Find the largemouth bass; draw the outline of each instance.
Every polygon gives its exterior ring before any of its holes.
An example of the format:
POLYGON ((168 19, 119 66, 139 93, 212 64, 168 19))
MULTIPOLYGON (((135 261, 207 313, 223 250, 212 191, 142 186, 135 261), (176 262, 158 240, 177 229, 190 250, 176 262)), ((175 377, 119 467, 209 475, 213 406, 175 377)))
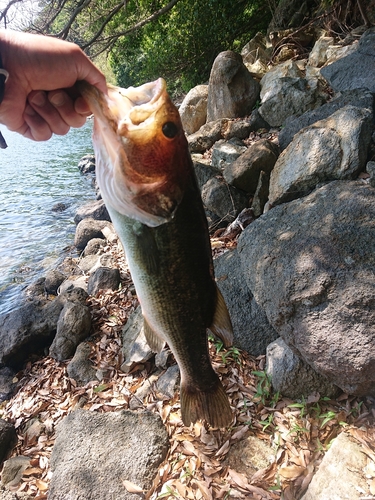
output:
POLYGON ((123 246, 143 314, 145 335, 152 350, 159 352, 167 342, 179 366, 181 375, 180 397, 182 420, 186 426, 202 418, 215 427, 223 427, 230 424, 233 415, 223 387, 211 364, 208 349, 207 328, 220 337, 227 347, 232 343, 232 326, 224 300, 215 282, 207 222, 188 147, 178 111, 168 96, 164 80, 160 79, 137 88, 123 89, 111 86, 107 96, 85 82, 81 82, 80 90, 94 115, 93 143, 96 156, 96 174, 101 193, 123 246))

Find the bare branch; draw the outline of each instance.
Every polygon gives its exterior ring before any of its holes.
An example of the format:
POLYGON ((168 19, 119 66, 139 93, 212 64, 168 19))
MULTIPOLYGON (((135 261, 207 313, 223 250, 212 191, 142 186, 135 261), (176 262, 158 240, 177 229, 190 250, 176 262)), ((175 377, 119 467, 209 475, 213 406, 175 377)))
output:
POLYGON ((87 42, 81 46, 82 50, 84 50, 91 46, 100 36, 104 30, 109 21, 125 6, 124 2, 122 2, 115 6, 114 8, 103 21, 100 27, 92 38, 87 42))
POLYGON ((0 13, 0 22, 4 20, 4 26, 6 29, 7 25, 7 15, 9 10, 13 5, 17 3, 22 2, 22 0, 10 0, 4 9, 0 13))

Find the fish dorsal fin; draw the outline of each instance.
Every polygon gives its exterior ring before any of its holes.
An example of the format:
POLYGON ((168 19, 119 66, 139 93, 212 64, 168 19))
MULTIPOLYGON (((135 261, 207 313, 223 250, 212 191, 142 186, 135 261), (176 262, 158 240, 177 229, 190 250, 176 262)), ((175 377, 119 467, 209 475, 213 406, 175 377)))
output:
POLYGON ((218 287, 216 285, 216 307, 212 323, 209 328, 211 331, 223 341, 225 347, 230 347, 233 342, 233 329, 231 321, 228 310, 223 297, 218 287))
POLYGON ((145 318, 144 319, 144 332, 147 342, 149 346, 153 352, 160 353, 163 348, 165 344, 165 341, 158 336, 150 326, 145 318))
POLYGON ((144 267, 146 272, 149 274, 155 275, 159 273, 159 254, 154 236, 151 228, 139 222, 134 222, 132 229, 137 241, 137 251, 140 256, 139 263, 144 267))

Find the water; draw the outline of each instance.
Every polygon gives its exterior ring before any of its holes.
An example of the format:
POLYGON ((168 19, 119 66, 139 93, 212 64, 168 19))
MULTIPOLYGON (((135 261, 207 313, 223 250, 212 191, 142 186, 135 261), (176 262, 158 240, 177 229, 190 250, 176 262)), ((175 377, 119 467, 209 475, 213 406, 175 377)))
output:
POLYGON ((0 314, 12 309, 19 301, 20 290, 42 275, 45 271, 51 267, 64 248, 72 244, 75 230, 73 218, 78 207, 95 196, 90 179, 81 175, 77 167, 78 162, 84 154, 92 152, 91 138, 92 124, 89 120, 81 129, 73 129, 65 136, 54 136, 47 142, 33 142, 0 126, 9 148, 0 151, 0 314), (64 212, 53 212, 52 207, 57 203, 63 203, 69 206, 64 212))

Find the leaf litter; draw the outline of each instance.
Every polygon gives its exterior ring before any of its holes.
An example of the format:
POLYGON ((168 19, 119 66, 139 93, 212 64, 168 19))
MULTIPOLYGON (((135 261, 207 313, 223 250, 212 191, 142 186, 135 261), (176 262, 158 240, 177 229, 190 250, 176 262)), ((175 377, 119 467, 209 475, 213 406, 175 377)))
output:
MULTIPOLYGON (((17 485, 8 488, 15 492, 23 492, 38 500, 47 499, 49 484, 51 479, 50 460, 57 424, 71 412, 78 408, 100 412, 111 412, 126 409, 149 410, 160 415, 170 436, 170 449, 166 459, 161 465, 149 491, 145 492, 129 481, 124 481, 124 488, 147 500, 167 498, 202 500, 222 499, 297 500, 302 496, 332 441, 341 432, 348 432, 359 444, 368 461, 363 474, 369 486, 369 498, 375 498, 375 405, 372 399, 360 399, 343 393, 335 399, 327 399, 316 393, 303 400, 293 401, 272 391, 269 379, 265 371, 265 356, 254 357, 236 348, 224 349, 220 341, 210 336, 209 346, 213 367, 219 374, 228 395, 233 412, 233 424, 225 429, 214 429, 199 421, 189 427, 184 426, 181 419, 178 388, 171 400, 157 392, 155 380, 175 362, 170 351, 166 368, 157 372, 153 360, 133 366, 129 373, 122 373, 120 368, 123 361, 121 335, 126 320, 139 305, 120 245, 114 240, 102 250, 115 259, 121 272, 121 288, 117 291, 101 291, 94 297, 88 299, 93 321, 93 333, 89 340, 91 344, 91 359, 102 380, 80 386, 67 376, 67 362, 58 362, 50 356, 30 363, 17 375, 19 389, 13 398, 0 404, 0 416, 15 426, 18 437, 18 443, 11 456, 24 456, 31 460, 17 485), (255 472, 244 465, 241 472, 231 465, 231 447, 252 435, 270 447, 269 463, 255 472)), ((236 240, 218 236, 213 240, 214 256, 236 246, 236 240)))

